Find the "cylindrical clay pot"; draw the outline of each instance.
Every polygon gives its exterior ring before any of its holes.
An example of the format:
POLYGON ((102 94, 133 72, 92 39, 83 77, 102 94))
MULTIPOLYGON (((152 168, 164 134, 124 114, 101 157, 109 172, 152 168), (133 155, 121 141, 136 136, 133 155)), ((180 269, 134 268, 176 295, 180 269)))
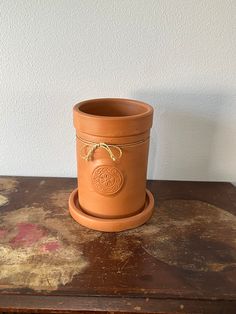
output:
POLYGON ((152 195, 146 188, 146 180, 148 156, 150 129, 152 125, 153 114, 153 110, 151 106, 145 103, 134 100, 114 98, 104 98, 84 101, 74 106, 74 125, 76 129, 77 155, 78 181, 78 190, 74 191, 71 195, 69 203, 71 215, 81 224, 93 229, 104 231, 119 231, 136 227, 144 223, 152 214, 154 203, 152 195))

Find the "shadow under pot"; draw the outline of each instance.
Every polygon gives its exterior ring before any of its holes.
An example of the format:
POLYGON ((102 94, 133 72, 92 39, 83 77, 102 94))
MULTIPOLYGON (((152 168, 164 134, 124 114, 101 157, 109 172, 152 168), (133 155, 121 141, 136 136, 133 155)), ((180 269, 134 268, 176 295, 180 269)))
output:
POLYGON ((102 98, 84 101, 74 106, 73 110, 74 124, 76 131, 78 182, 78 188, 71 193, 69 201, 69 209, 72 216, 76 221, 82 225, 92 229, 109 232, 120 231, 134 228, 143 224, 151 217, 154 206, 154 200, 151 192, 146 189, 146 182, 150 129, 152 125, 153 115, 153 108, 148 104, 135 100, 115 98, 102 98))

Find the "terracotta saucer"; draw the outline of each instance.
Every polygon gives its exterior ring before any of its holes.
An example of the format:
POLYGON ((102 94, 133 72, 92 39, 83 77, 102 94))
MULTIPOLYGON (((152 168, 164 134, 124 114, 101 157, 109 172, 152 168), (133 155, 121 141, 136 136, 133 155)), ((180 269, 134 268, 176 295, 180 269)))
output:
POLYGON ((78 189, 75 189, 71 194, 69 198, 69 210, 72 217, 80 224, 91 229, 107 232, 115 232, 122 231, 130 229, 135 228, 145 223, 151 216, 153 212, 154 208, 154 199, 152 193, 146 189, 146 201, 145 206, 143 210, 137 214, 130 217, 122 218, 108 219, 95 217, 86 213, 80 208, 78 200, 78 189))

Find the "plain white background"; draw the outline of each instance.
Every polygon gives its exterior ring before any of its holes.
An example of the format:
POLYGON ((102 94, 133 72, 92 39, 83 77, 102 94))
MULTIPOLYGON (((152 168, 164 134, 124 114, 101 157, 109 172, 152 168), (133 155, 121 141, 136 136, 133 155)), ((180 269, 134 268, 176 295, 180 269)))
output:
POLYGON ((39 1, 1 0, 0 8, 0 174, 10 175, 61 176, 76 176, 75 141, 75 133, 72 122, 72 106, 81 100, 100 97, 112 97, 133 98, 146 101, 155 107, 155 115, 150 152, 149 169, 149 178, 197 180, 219 180, 236 181, 236 1, 219 0, 154 0, 89 0, 39 1))

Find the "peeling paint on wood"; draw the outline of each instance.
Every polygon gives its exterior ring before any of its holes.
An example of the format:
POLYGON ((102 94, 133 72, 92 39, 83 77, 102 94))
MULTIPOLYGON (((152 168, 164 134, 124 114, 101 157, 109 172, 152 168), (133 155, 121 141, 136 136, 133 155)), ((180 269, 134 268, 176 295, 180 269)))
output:
MULTIPOLYGON (((72 281, 73 277, 83 271, 89 264, 84 256, 81 248, 81 244, 91 241, 95 238, 99 237, 100 233, 85 229, 73 221, 69 215, 67 209, 67 204, 69 192, 64 190, 58 192, 58 198, 54 193, 48 198, 52 200, 52 205, 48 204, 44 201, 44 207, 37 207, 35 202, 20 208, 13 210, 3 212, 0 217, 0 286, 11 285, 14 287, 28 288, 40 291, 44 290, 49 291, 56 290, 59 285, 64 285, 72 281)), ((15 189, 18 184, 17 180, 1 179, 1 188, 3 193, 8 194, 16 191, 15 189)), ((0 200, 2 207, 8 203, 8 198, 1 196, 0 200)), ((39 186, 44 186, 46 180, 39 181, 39 186)))
POLYGON ((12 192, 16 192, 17 191, 18 181, 16 179, 10 178, 0 178, 0 193, 6 195, 4 194, 8 194, 12 192))
POLYGON ((11 192, 16 192, 17 190, 18 181, 14 179, 12 179, 0 178, 0 207, 7 205, 9 202, 8 194, 13 193, 11 192))
MULTIPOLYGON (((1 215, 0 231, 5 233, 1 239, 0 250, 0 279, 1 285, 8 284, 14 284, 14 287, 25 287, 37 290, 56 290, 60 284, 64 285, 72 280, 74 276, 84 270, 89 263, 84 258, 81 251, 74 244, 68 245, 61 233, 51 232, 56 229, 50 229, 45 222, 47 220, 46 216, 51 214, 47 211, 42 208, 27 207, 29 208, 20 208, 11 212, 1 215)), ((63 220, 58 223, 64 228, 63 220)))
POLYGON ((0 207, 5 205, 8 204, 9 200, 8 202, 8 198, 2 195, 0 195, 0 207))

